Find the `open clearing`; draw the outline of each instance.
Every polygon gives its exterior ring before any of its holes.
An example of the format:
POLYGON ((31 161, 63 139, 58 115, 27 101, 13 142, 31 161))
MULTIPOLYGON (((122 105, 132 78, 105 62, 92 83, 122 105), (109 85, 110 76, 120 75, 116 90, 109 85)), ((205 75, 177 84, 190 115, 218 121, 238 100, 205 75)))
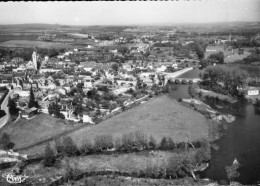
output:
POLYGON ((34 47, 47 48, 73 48, 73 46, 71 45, 66 44, 62 43, 54 42, 56 43, 52 42, 35 41, 23 40, 11 40, 7 41, 0 43, 0 47, 23 47, 30 48, 34 47))
MULTIPOLYGON (((97 135, 106 134, 110 134, 115 138, 131 132, 140 131, 148 135, 153 135, 158 142, 164 137, 171 137, 176 142, 186 141, 189 139, 192 141, 196 139, 204 138, 208 138, 209 125, 208 122, 204 116, 193 110, 181 105, 177 102, 164 95, 153 99, 139 106, 130 109, 104 121, 98 124, 83 128, 70 134, 70 135, 77 145, 79 147, 81 147, 85 140, 93 140, 97 135)), ((14 131, 11 138, 16 143, 29 145, 33 141, 35 142, 47 136, 49 137, 55 133, 59 133, 67 129, 63 123, 59 124, 54 122, 51 122, 46 119, 46 123, 44 122, 43 127, 38 127, 40 119, 37 116, 34 121, 30 120, 31 124, 27 127, 28 124, 26 122, 14 131), (14 135, 20 135, 15 137, 14 135), (26 139, 23 139, 24 135, 26 139), (21 139, 21 142, 18 140, 21 139)), ((21 152, 29 154, 42 153, 44 150, 44 145, 41 145, 21 152)), ((49 117, 48 115, 43 115, 49 117)))
POLYGON ((248 52, 244 52, 244 54, 240 54, 236 53, 232 55, 230 55, 224 58, 224 62, 227 63, 235 62, 235 61, 244 59, 245 58, 247 57, 252 53, 248 52))
POLYGON ((153 135, 158 141, 165 136, 172 137, 175 142, 186 141, 189 139, 192 140, 200 138, 208 138, 208 132, 209 126, 207 121, 204 116, 199 113, 179 104, 179 103, 171 99, 166 96, 160 96, 160 97, 153 99, 142 105, 133 108, 111 118, 104 121, 97 125, 82 129, 70 135, 79 147, 85 139, 93 140, 96 135, 105 134, 110 134, 114 137, 121 137, 122 134, 128 133, 136 131, 140 131, 148 135, 153 135))
POLYGON ((28 120, 21 118, 18 122, 14 123, 6 124, 8 125, 0 130, 0 135, 1 137, 4 132, 10 135, 10 140, 15 144, 15 148, 20 148, 35 143, 63 132, 72 128, 76 126, 75 125, 70 123, 67 123, 63 120, 55 118, 46 114, 39 114, 33 118, 29 120, 28 120))

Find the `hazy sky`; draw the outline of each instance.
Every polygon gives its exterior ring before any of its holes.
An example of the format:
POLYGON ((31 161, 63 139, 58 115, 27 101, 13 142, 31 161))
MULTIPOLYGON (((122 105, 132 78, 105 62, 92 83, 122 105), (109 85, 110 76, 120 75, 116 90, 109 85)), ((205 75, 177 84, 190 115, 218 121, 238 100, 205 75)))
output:
POLYGON ((182 23, 198 23, 217 22, 240 21, 260 21, 260 0, 192 0, 188 1, 182 0, 177 1, 154 1, 146 2, 142 1, 130 2, 117 2, 119 1, 111 2, 28 2, 0 2, 0 24, 42 23, 74 25, 117 25, 122 24, 126 25, 135 24, 149 24, 182 23))

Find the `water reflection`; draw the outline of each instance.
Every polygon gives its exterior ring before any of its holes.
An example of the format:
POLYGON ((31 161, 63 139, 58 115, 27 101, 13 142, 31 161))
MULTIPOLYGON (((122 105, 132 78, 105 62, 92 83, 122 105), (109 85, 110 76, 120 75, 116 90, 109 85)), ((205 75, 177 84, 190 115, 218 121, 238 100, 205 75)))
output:
MULTIPOLYGON (((204 102, 209 105, 214 109, 224 114, 231 114, 237 117, 234 122, 227 124, 227 129, 224 136, 215 144, 219 146, 219 151, 212 151, 212 157, 209 168, 201 174, 201 177, 205 177, 221 182, 229 182, 226 174, 225 167, 232 165, 232 164, 236 156, 241 165, 238 171, 240 175, 236 180, 243 184, 258 184, 260 179, 260 115, 260 111, 253 105, 242 99, 237 102, 232 104, 221 101, 220 100, 205 98, 204 102)), ((181 97, 189 98, 188 89, 188 85, 179 85, 177 90, 171 92, 170 94, 173 98, 177 99, 181 97)))

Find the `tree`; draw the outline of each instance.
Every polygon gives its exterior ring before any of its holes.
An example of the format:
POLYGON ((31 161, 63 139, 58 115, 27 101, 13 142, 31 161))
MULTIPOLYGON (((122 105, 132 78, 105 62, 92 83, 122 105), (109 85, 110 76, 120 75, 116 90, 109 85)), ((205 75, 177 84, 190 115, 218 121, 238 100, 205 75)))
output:
POLYGON ((100 151, 106 149, 113 148, 114 144, 113 143, 113 137, 110 135, 97 135, 94 140, 94 144, 95 150, 100 151))
POLYGON ((168 145, 167 138, 165 137, 163 137, 160 144, 160 149, 163 150, 167 150, 168 149, 168 145))
POLYGON ((136 144, 139 150, 140 149, 146 149, 148 147, 148 143, 147 136, 143 133, 139 131, 136 131, 135 134, 135 138, 136 144))
POLYGON ((10 140, 10 136, 6 133, 3 133, 2 137, 1 138, 0 144, 2 149, 7 150, 13 147, 11 146, 15 146, 14 145, 10 140))
POLYGON ((55 147, 57 154, 63 154, 64 152, 64 147, 60 140, 56 140, 55 143, 55 147))
POLYGON ((45 152, 43 162, 44 166, 49 167, 53 166, 55 163, 56 159, 53 151, 50 146, 50 144, 47 144, 45 148, 45 152))
POLYGON ((225 63, 224 62, 224 56, 223 52, 220 52, 216 54, 212 54, 207 58, 212 59, 213 59, 217 61, 221 64, 225 63))
POLYGON ((240 167, 240 164, 238 163, 234 163, 230 166, 227 166, 225 167, 228 179, 231 181, 232 181, 236 178, 239 177, 240 173, 236 170, 240 167))
POLYGON ((89 140, 85 140, 83 143, 82 147, 81 148, 81 153, 85 154, 86 155, 94 151, 94 148, 92 142, 89 140))
POLYGON ((16 104, 12 98, 11 100, 10 96, 8 102, 9 111, 10 115, 16 116, 18 114, 19 110, 16 105, 16 104))
POLYGON ((63 140, 64 151, 67 156, 74 156, 78 154, 78 149, 76 145, 73 141, 71 137, 65 137, 63 140))
POLYGON ((34 107, 39 108, 38 102, 36 101, 34 95, 33 90, 31 85, 29 100, 28 104, 28 108, 30 108, 34 107))
POLYGON ((118 71, 119 67, 117 63, 114 63, 111 65, 111 69, 115 70, 113 71, 118 71))
POLYGON ((54 103, 50 103, 48 109, 49 116, 50 115, 52 115, 53 113, 54 117, 58 118, 65 119, 65 118, 64 114, 60 112, 61 109, 57 102, 57 101, 54 103))
POLYGON ((149 139, 149 147, 152 149, 156 148, 157 144, 156 143, 156 139, 151 135, 149 139))

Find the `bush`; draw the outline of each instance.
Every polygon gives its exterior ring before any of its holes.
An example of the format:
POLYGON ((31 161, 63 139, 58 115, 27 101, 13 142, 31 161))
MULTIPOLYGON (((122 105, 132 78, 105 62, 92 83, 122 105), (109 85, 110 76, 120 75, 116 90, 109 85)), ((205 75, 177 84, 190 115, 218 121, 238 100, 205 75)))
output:
POLYGON ((47 146, 46 144, 45 151, 45 152, 43 160, 43 165, 46 167, 50 167, 54 165, 56 161, 56 159, 53 151, 50 146, 50 144, 48 144, 47 146))

